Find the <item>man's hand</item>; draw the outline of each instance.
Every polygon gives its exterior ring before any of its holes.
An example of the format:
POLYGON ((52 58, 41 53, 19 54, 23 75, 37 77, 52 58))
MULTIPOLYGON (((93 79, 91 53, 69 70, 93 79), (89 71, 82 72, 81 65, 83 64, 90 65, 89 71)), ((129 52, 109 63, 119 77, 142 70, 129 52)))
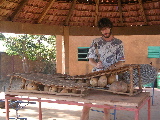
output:
POLYGON ((97 63, 93 58, 89 58, 89 62, 92 66, 97 68, 98 69, 104 69, 104 67, 101 61, 100 61, 97 63))
POLYGON ((109 70, 117 68, 122 67, 124 66, 124 62, 120 61, 119 62, 112 65, 108 68, 109 70))
POLYGON ((97 63, 96 68, 101 69, 103 69, 103 66, 101 61, 97 63))

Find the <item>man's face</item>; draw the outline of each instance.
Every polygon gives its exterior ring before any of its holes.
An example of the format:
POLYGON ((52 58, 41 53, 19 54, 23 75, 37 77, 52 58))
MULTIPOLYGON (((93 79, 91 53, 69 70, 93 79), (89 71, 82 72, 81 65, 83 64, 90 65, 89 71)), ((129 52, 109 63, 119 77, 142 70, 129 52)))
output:
POLYGON ((103 37, 108 38, 110 37, 111 33, 111 28, 105 27, 106 28, 102 28, 101 31, 103 37))

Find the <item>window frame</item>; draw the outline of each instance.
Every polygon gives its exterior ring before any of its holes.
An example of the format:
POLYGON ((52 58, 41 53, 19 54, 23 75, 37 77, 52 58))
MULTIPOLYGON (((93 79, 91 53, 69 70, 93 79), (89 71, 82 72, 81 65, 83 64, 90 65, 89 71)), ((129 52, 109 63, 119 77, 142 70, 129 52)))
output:
POLYGON ((77 53, 78 61, 89 61, 89 58, 88 60, 87 55, 90 47, 78 47, 77 50, 78 55, 77 53), (87 57, 80 57, 78 56, 80 55, 84 56, 83 55, 87 57), (84 48, 84 52, 82 52, 83 50, 84 48), (79 51, 82 50, 81 52, 79 51))
POLYGON ((160 58, 160 46, 148 46, 148 58, 160 58))

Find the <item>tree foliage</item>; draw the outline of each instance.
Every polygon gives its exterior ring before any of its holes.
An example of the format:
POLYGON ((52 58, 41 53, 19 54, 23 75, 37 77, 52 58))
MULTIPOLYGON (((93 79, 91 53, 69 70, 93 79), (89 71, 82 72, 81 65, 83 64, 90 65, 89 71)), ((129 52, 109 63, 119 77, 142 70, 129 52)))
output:
POLYGON ((5 38, 5 37, 1 32, 0 34, 0 40, 6 39, 5 38))
POLYGON ((23 35, 18 35, 15 37, 9 37, 4 39, 6 47, 7 47, 6 53, 10 55, 18 55, 22 58, 22 62, 24 59, 33 60, 40 60, 48 64, 55 64, 53 63, 56 59, 56 41, 55 36, 47 35, 37 35, 21 34, 23 35))
POLYGON ((30 35, 26 34, 24 35, 19 35, 16 37, 10 37, 5 39, 6 46, 7 48, 6 53, 8 53, 10 55, 19 55, 21 57, 26 57, 30 60, 36 60, 40 58, 42 58, 46 61, 55 60, 56 56, 56 50, 55 43, 56 45, 55 36, 36 35, 30 35))

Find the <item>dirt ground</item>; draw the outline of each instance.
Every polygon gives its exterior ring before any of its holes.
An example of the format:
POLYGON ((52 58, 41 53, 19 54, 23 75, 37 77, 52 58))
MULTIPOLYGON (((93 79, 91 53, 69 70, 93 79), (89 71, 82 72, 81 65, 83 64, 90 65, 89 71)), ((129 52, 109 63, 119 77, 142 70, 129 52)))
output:
MULTIPOLYGON (((43 101, 42 106, 42 112, 43 120, 80 120, 81 112, 82 108, 81 106, 71 105, 60 104, 50 103, 44 103, 43 101)), ((38 120, 38 103, 32 104, 28 104, 24 103, 20 105, 24 108, 18 110, 18 115, 22 118, 27 118, 27 120, 38 120)), ((160 101, 159 103, 160 97, 159 95, 160 89, 155 88, 154 93, 153 102, 153 106, 152 103, 152 98, 151 101, 151 120, 160 120, 159 112, 160 110, 160 101)), ((134 120, 134 112, 121 110, 116 110, 116 120, 134 120)), ((91 107, 89 120, 102 120, 103 116, 103 109, 96 108, 92 108, 91 107)), ((140 116, 139 120, 147 120, 147 103, 140 111, 140 116)), ((5 120, 5 109, 0 109, 0 120, 5 120)), ((12 116, 12 118, 16 116, 16 110, 12 108, 11 110, 10 108, 10 119, 12 116)), ((151 88, 144 88, 144 90, 149 91, 153 96, 153 89, 151 88)), ((111 119, 112 120, 114 120, 114 116, 111 114, 110 113, 111 119)), ((113 110, 111 110, 111 113, 113 113, 113 110)), ((1 96, 2 98, 2 95, 1 96)))

